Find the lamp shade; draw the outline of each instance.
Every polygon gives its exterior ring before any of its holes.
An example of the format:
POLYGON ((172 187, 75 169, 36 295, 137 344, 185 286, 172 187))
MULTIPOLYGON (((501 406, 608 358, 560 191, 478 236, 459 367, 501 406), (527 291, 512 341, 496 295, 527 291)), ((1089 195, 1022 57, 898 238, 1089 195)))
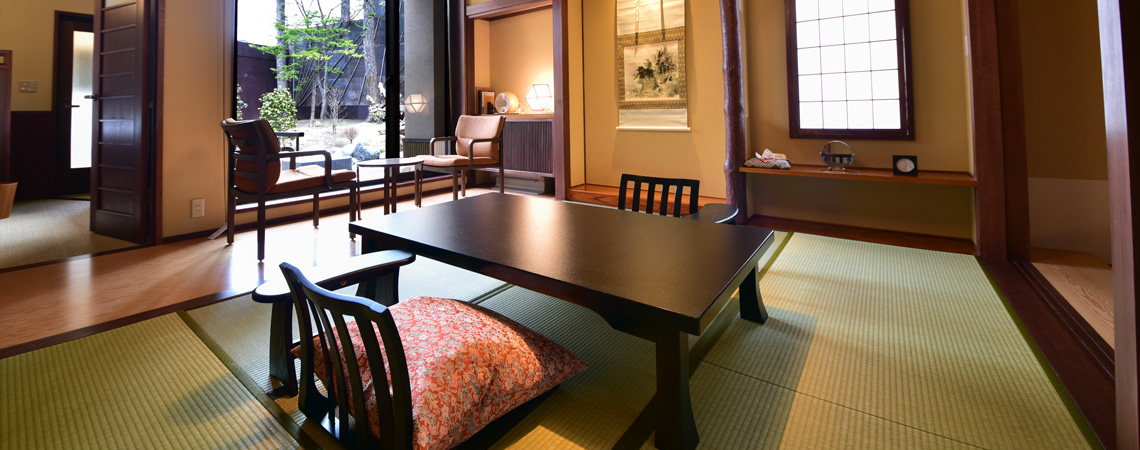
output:
POLYGON ((426 110, 428 102, 425 96, 421 94, 410 94, 405 100, 405 108, 412 113, 419 113, 426 110))
POLYGON ((526 96, 526 100, 528 105, 532 111, 544 111, 549 112, 553 110, 553 98, 549 84, 534 84, 526 96))

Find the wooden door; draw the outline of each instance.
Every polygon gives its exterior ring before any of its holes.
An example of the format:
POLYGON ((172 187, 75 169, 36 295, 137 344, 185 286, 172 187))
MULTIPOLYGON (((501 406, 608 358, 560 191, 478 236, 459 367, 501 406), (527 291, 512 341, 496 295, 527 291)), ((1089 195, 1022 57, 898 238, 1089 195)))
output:
POLYGON ((55 94, 54 108, 56 121, 55 194, 60 195, 86 193, 90 187, 92 123, 93 100, 84 97, 92 93, 93 58, 93 17, 89 15, 56 12, 55 94))
POLYGON ((10 181, 10 137, 11 133, 10 124, 11 100, 12 62, 12 50, 0 50, 0 181, 10 181))
POLYGON ((155 80, 155 0, 98 0, 95 17, 95 102, 93 126, 94 131, 91 179, 91 230, 96 233, 139 243, 153 242, 153 160, 155 80))

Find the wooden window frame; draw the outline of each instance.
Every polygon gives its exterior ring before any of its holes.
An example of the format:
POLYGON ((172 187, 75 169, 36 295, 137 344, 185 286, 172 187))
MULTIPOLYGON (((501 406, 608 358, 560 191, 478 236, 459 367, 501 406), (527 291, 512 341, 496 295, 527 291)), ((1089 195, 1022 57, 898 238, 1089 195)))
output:
POLYGON ((911 37, 910 30, 909 0, 895 0, 897 49, 899 65, 900 109, 900 127, 896 129, 802 129, 800 125, 798 51, 796 35, 796 0, 786 0, 786 36, 789 120, 790 138, 846 139, 897 140, 915 140, 912 62, 910 44, 911 37))

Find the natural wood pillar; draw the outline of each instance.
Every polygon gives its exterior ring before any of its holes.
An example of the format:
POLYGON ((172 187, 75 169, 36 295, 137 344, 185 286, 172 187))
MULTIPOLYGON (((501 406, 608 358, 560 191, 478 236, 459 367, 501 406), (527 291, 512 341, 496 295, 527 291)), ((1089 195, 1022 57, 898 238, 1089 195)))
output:
POLYGON ((1134 193, 1140 191, 1140 158, 1130 152, 1132 141, 1140 138, 1140 114, 1128 115, 1133 106, 1140 106, 1140 28, 1140 5, 1133 1, 1113 0, 1098 0, 1109 176, 1114 295, 1116 435, 1115 444, 1117 449, 1126 450, 1140 449, 1140 400, 1138 392, 1138 350, 1136 294, 1137 250, 1134 236, 1137 226, 1135 215, 1137 198, 1134 193))
POLYGON ((741 40, 739 0, 720 0, 722 23, 723 55, 723 76, 724 80, 726 141, 724 170, 726 183, 726 195, 728 203, 738 208, 740 212, 736 219, 737 223, 746 223, 749 216, 747 205, 746 184, 745 175, 737 169, 743 165, 747 148, 744 96, 743 58, 741 40))

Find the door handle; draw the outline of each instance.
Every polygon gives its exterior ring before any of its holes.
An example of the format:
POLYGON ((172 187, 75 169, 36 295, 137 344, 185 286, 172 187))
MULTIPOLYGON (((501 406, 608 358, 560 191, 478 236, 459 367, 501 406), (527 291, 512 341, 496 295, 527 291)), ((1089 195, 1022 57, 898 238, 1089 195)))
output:
POLYGON ((82 105, 77 105, 73 104, 69 106, 72 108, 80 108, 81 106, 82 105))
POLYGON ((97 96, 95 95, 84 95, 84 99, 97 100, 97 96))

